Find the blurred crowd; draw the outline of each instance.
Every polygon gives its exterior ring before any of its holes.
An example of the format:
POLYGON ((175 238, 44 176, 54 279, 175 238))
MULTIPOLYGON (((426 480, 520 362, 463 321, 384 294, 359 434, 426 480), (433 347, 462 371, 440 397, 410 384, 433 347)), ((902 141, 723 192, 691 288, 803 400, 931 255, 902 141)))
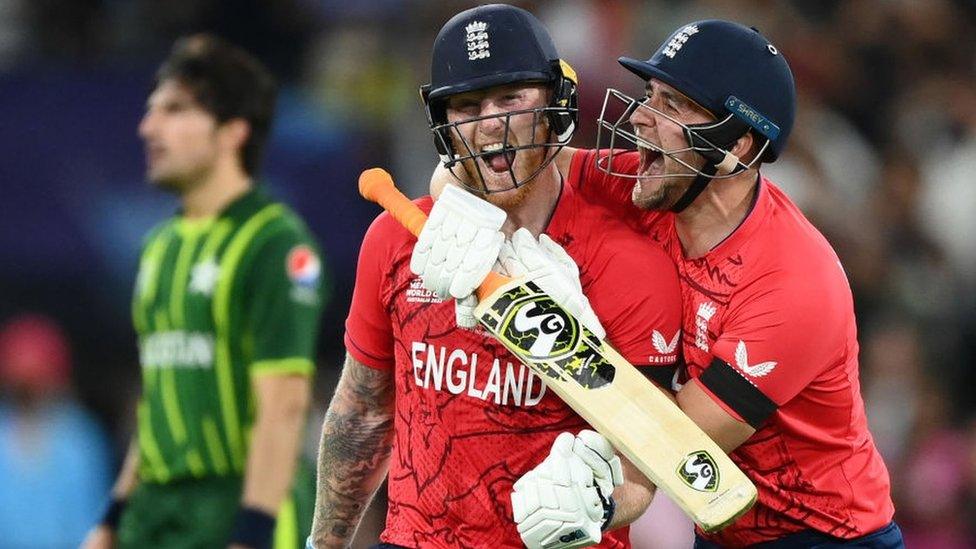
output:
MULTIPOLYGON (((573 144, 594 146, 596 122, 607 86, 638 94, 639 84, 614 61, 618 55, 647 58, 671 29, 698 18, 727 18, 755 26, 777 44, 793 68, 799 91, 799 116, 785 156, 764 171, 796 200, 838 251, 853 287, 860 331, 863 392, 873 433, 892 473, 898 519, 910 548, 976 547, 976 335, 976 53, 976 3, 972 0, 647 0, 541 0, 514 3, 536 12, 548 25, 561 53, 580 73, 582 127, 573 144)), ((427 81, 430 45, 442 22, 474 2, 426 0, 237 0, 0 0, 0 95, 39 75, 138 66, 148 76, 177 36, 207 29, 242 45, 266 61, 280 79, 285 102, 269 153, 301 145, 315 158, 315 144, 327 142, 335 155, 391 169, 415 196, 423 193, 435 159, 416 87, 427 81)), ((95 515, 131 430, 131 407, 139 379, 133 336, 124 315, 136 263, 119 262, 130 278, 105 276, 104 305, 74 301, 71 290, 50 299, 56 280, 40 288, 28 269, 16 268, 30 252, 0 241, 0 368, 0 530, 24 520, 17 510, 37 510, 56 500, 50 516, 62 518, 40 547, 72 546, 95 515), (84 325, 105 310, 101 330, 84 325)), ((320 174, 320 194, 336 200, 306 203, 300 208, 322 239, 337 284, 320 342, 319 411, 323 410, 341 365, 341 334, 359 239, 375 210, 352 204, 354 180, 320 174)), ((685 521, 650 517, 635 528, 636 548, 679 546, 689 540, 685 521)), ((0 149, 17 142, 25 128, 0 123, 0 149)), ((0 162, 0 184, 5 191, 32 185, 25 177, 6 176, 0 162)), ((381 520, 382 497, 362 536, 374 535, 381 520)), ((67 173, 85 161, 80 154, 57 157, 67 173)), ((317 440, 319 418, 311 419, 309 451, 317 440)), ((140 174, 126 172, 127 183, 139 192, 140 174)), ((139 150, 132 145, 101 142, 98 147, 139 150)), ((42 197, 59 188, 19 190, 42 197)), ((90 265, 94 281, 110 268, 90 265)), ((654 507, 658 517, 671 517, 674 509, 654 507)), ((285 174, 275 182, 286 190, 292 180, 285 174)), ((7 101, 0 115, 23 108, 7 101)), ((131 259, 136 249, 111 252, 131 259)))

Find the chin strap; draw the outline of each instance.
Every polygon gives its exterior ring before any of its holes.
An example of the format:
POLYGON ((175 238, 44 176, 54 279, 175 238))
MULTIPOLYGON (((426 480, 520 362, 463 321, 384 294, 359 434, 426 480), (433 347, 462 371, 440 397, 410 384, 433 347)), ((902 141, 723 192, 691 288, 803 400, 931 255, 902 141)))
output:
POLYGON ((711 124, 688 125, 685 129, 685 136, 691 146, 696 148, 706 161, 689 187, 669 210, 675 213, 679 213, 688 207, 705 189, 711 180, 717 175, 731 174, 744 169, 738 158, 729 151, 738 139, 749 131, 749 125, 729 114, 723 121, 711 124))
POLYGON ((700 169, 699 173, 688 188, 680 198, 669 208, 671 212, 680 213, 690 205, 704 190, 711 181, 713 176, 717 173, 718 168, 715 164, 709 161, 700 169))

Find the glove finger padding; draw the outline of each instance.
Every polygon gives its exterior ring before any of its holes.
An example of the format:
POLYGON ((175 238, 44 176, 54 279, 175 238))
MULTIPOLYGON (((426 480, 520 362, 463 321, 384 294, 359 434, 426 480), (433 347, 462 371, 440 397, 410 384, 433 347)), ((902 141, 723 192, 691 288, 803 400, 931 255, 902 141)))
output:
POLYGON ((456 298, 463 298, 471 294, 479 286, 493 266, 500 253, 500 249, 505 241, 503 232, 495 232, 481 231, 473 240, 467 251, 455 269, 456 275, 451 282, 449 290, 450 295, 456 298))
POLYGON ((622 464, 612 445, 606 438, 592 430, 582 430, 574 440, 573 451, 591 470, 595 481, 598 486, 603 497, 609 498, 615 486, 621 486, 624 482, 622 464))
POLYGON ((537 242, 529 231, 523 228, 518 230, 512 235, 511 242, 502 247, 499 254, 499 260, 511 276, 523 276, 533 281, 544 291, 599 338, 605 338, 606 332, 582 291, 578 267, 568 253, 546 235, 541 235, 537 242))
POLYGON ((582 288, 580 280, 580 274, 579 267, 572 258, 562 247, 545 234, 540 234, 539 241, 540 246, 550 258, 554 260, 561 266, 563 271, 571 280, 575 282, 578 290, 582 293, 582 288))
POLYGON ((557 548, 564 549, 589 546, 598 543, 603 538, 600 529, 604 515, 604 503, 596 486, 592 469, 575 452, 576 437, 569 433, 562 433, 555 440, 548 456, 534 469, 525 474, 514 484, 512 496, 513 514, 520 536, 529 548, 557 548))
POLYGON ((518 278, 526 276, 526 269, 518 259, 513 246, 509 240, 503 241, 498 256, 498 263, 500 268, 499 272, 512 278, 518 278))
POLYGON ((410 264, 411 271, 420 277, 425 287, 439 297, 465 298, 473 292, 490 271, 504 237, 500 230, 506 219, 505 211, 477 197, 454 186, 447 186, 435 203, 415 245, 410 264))

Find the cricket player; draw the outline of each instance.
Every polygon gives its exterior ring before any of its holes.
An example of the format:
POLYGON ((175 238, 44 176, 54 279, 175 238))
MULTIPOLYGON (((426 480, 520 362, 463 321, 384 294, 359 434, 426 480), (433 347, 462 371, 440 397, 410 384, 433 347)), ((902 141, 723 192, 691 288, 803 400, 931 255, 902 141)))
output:
POLYGON ((90 534, 86 547, 164 548, 169 547, 301 547, 311 516, 312 493, 311 470, 297 476, 299 451, 310 395, 315 341, 322 302, 323 262, 308 230, 295 213, 272 199, 253 181, 273 117, 276 86, 267 70, 245 52, 212 36, 198 35, 178 41, 159 71, 138 131, 145 143, 148 179, 156 186, 179 196, 182 208, 148 235, 142 252, 131 312, 138 337, 143 385, 139 403, 137 442, 133 444, 112 494, 113 500, 103 521, 90 534))
POLYGON ((610 134, 610 149, 589 152, 583 169, 581 193, 589 201, 604 204, 667 250, 679 271, 683 304, 682 344, 685 364, 674 387, 679 406, 733 458, 759 488, 758 503, 727 529, 711 535, 698 531, 695 548, 734 547, 903 547, 902 535, 894 521, 888 473, 868 430, 858 377, 858 348, 851 290, 835 251, 783 192, 760 173, 761 163, 774 161, 783 151, 794 121, 795 92, 792 74, 780 51, 757 31, 729 21, 707 20, 679 27, 647 61, 621 58, 620 63, 645 81, 644 96, 636 100, 609 89, 599 126, 610 134), (627 143, 637 146, 636 153, 614 149, 627 143))
MULTIPOLYGON (((584 156, 567 156, 557 168, 556 152, 569 141, 576 123, 576 80, 571 68, 559 58, 546 29, 528 11, 505 5, 487 5, 464 11, 444 24, 433 47, 430 83, 422 91, 437 149, 446 167, 458 173, 467 184, 449 185, 435 202, 428 196, 415 201, 431 217, 418 240, 386 213, 370 226, 361 248, 351 309, 346 324, 346 365, 324 422, 319 458, 317 502, 310 548, 342 547, 349 543, 373 493, 388 473, 389 507, 381 547, 440 548, 629 546, 627 525, 642 513, 649 502, 649 481, 613 454, 611 446, 544 385, 541 379, 474 323, 470 305, 450 298, 469 295, 481 279, 458 280, 455 285, 437 285, 438 274, 451 264, 467 271, 490 268, 500 256, 500 266, 511 275, 529 275, 552 296, 589 296, 589 300, 566 302, 566 308, 597 333, 605 334, 625 357, 668 380, 676 369, 680 297, 674 266, 659 247, 618 222, 605 210, 579 199, 584 156), (443 226, 444 219, 477 219, 477 232, 453 231, 462 225, 443 226), (512 484, 544 460, 522 484, 524 497, 513 510, 512 484)), ((522 319, 545 332, 546 315, 522 319)))

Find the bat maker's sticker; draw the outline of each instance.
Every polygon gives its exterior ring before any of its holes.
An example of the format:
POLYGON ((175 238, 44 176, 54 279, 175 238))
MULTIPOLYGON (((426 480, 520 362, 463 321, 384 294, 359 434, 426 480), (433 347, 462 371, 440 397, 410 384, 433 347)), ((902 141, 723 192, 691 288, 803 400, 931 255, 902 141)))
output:
POLYGON ((687 456, 678 467, 676 472, 682 480, 692 488, 698 491, 705 492, 715 492, 719 484, 719 471, 713 459, 707 451, 701 450, 692 453, 687 456))
POLYGON ((497 299, 483 314, 481 321, 510 351, 527 364, 536 366, 546 375, 555 379, 572 378, 584 388, 595 389, 609 384, 614 380, 615 368, 603 355, 597 338, 532 282, 528 282, 510 289, 497 299))

